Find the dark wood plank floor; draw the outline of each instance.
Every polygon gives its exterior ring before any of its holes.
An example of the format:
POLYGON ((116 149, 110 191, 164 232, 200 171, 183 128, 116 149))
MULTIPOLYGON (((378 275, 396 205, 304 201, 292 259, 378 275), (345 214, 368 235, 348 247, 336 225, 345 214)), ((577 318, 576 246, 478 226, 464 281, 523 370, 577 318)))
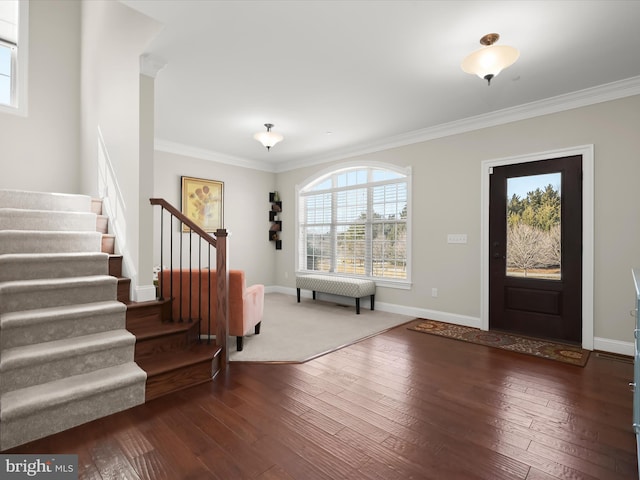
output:
POLYGON ((637 479, 635 438, 630 427, 632 398, 628 385, 634 369, 629 362, 592 355, 586 367, 582 368, 415 332, 403 326, 304 364, 267 365, 231 364, 229 370, 213 382, 151 401, 147 404, 14 449, 21 453, 78 453, 81 479, 262 479, 334 480, 339 479, 402 480, 411 479, 463 480, 486 479, 637 479))

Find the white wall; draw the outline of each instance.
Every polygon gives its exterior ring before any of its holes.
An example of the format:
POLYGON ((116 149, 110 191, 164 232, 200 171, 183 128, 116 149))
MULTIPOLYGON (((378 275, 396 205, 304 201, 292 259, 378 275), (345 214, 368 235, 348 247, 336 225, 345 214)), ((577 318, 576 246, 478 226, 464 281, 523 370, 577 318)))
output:
MULTIPOLYGON (((141 207, 140 195, 149 194, 150 183, 143 181, 145 174, 152 176, 152 172, 141 171, 141 167, 152 164, 149 159, 140 162, 141 147, 146 151, 140 135, 148 131, 140 123, 142 106, 147 106, 149 102, 141 97, 140 56, 148 44, 162 28, 159 23, 118 2, 101 0, 82 2, 82 77, 82 120, 81 127, 82 181, 83 189, 94 196, 98 194, 98 130, 102 134, 106 151, 115 175, 114 188, 107 192, 106 201, 117 205, 117 211, 110 212, 110 221, 117 236, 116 246, 123 255, 123 268, 125 275, 132 279, 134 300, 139 300, 135 294, 137 290, 151 287, 151 272, 138 272, 139 264, 150 266, 151 248, 144 248, 139 226, 151 224, 143 216, 151 214, 151 209, 141 207)), ((143 119, 149 118, 142 112, 143 119)))
MULTIPOLYGON (((634 306, 630 268, 640 265, 640 203, 636 199, 640 174, 640 95, 554 114, 397 148, 345 160, 368 160, 413 167, 413 262, 413 288, 409 291, 379 287, 376 302, 479 318, 481 289, 480 214, 481 187, 480 166, 482 161, 589 144, 593 144, 595 151, 595 271, 594 318, 596 339, 631 342, 634 322, 629 313, 634 306), (446 244, 447 233, 467 233, 467 245, 446 244), (430 294, 432 287, 438 288, 439 296, 433 299, 430 294)), ((276 265, 276 283, 294 289, 295 249, 293 228, 283 230, 283 252, 276 265)), ((277 187, 286 205, 294 205, 294 186, 328 165, 320 165, 277 174, 277 187)), ((285 225, 293 223, 293 216, 284 211, 283 218, 285 225)))
POLYGON ((80 70, 80 2, 51 0, 47 1, 31 1, 29 8, 29 31, 30 41, 29 56, 28 117, 22 117, 0 112, 0 140, 2 151, 0 158, 0 188, 5 188, 66 193, 81 193, 79 160, 80 70))
MULTIPOLYGON (((228 231, 229 268, 245 270, 247 285, 259 283, 269 286, 275 283, 276 264, 281 261, 281 251, 275 251, 274 243, 269 241, 268 232, 270 224, 268 214, 270 208, 269 193, 275 189, 275 174, 161 151, 156 151, 154 167, 154 195, 159 198, 163 198, 179 210, 181 209, 181 176, 187 176, 224 182, 224 226, 228 231)), ((159 233, 159 207, 155 207, 154 218, 154 228, 156 232, 154 246, 154 264, 159 265, 160 260, 159 233)), ((174 251, 178 248, 178 225, 174 229, 174 251)), ((188 248, 188 234, 183 234, 184 249, 188 248)), ((168 254, 166 253, 162 263, 168 266, 168 254)), ((215 251, 211 257, 215 265, 215 251)), ((285 221, 284 230, 288 228, 285 221)))

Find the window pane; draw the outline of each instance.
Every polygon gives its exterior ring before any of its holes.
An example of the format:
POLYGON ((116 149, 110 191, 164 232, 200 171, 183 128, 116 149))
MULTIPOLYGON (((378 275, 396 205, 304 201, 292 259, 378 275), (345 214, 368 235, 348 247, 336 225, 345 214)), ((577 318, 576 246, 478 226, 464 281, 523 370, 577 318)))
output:
POLYGON ((561 173, 507 178, 507 258, 506 275, 513 276, 561 280, 561 173))
POLYGON ((7 76, 11 76, 11 48, 5 45, 0 44, 0 75, 7 76))
POLYGON ((331 193, 324 193, 326 194, 312 195, 304 197, 305 217, 305 223, 310 224, 329 224, 331 221, 331 193))
POLYGON ((336 193, 336 219, 337 223, 348 223, 360 221, 361 222, 366 220, 367 212, 367 192, 365 188, 361 188, 342 191, 336 193))
POLYGON ((11 48, 4 45, 0 44, 0 104, 9 105, 11 104, 11 77, 12 73, 11 68, 11 61, 12 55, 11 48))
POLYGON ((0 74, 0 104, 9 105, 11 104, 11 83, 9 77, 1 76, 0 74))
POLYGON ((331 257, 332 253, 329 226, 325 227, 310 227, 306 229, 306 268, 310 270, 329 271, 331 263, 331 257))
POLYGON ((314 186, 313 186, 307 190, 310 191, 314 191, 325 190, 331 188, 332 184, 332 181, 330 177, 324 179, 314 186))
POLYGON ((374 169, 372 173, 372 180, 375 182, 393 179, 399 179, 404 177, 402 175, 392 171, 384 170, 374 169))

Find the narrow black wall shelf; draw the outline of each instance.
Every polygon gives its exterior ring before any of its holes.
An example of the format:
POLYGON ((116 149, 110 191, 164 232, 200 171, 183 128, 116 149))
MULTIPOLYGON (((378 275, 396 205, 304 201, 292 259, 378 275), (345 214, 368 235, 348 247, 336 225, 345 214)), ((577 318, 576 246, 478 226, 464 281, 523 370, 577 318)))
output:
POLYGON ((282 230, 282 222, 280 218, 282 210, 282 203, 279 198, 278 192, 269 192, 269 201, 271 204, 271 208, 269 212, 269 220, 271 224, 269 231, 269 240, 274 241, 276 250, 282 250, 282 242, 280 238, 280 234, 282 230))

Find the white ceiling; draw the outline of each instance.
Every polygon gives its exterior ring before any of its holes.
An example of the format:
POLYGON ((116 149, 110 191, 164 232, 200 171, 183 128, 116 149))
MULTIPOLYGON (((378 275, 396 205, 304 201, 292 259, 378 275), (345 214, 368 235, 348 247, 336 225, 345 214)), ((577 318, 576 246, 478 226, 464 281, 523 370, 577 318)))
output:
POLYGON ((429 131, 508 109, 627 79, 624 85, 640 86, 640 1, 442 1, 290 0, 284 1, 122 0, 127 5, 163 23, 165 27, 146 52, 167 65, 156 76, 156 142, 166 149, 190 149, 202 156, 279 171, 292 166, 323 161, 403 142, 429 131), (467 54, 480 47, 479 38, 490 31, 500 33, 500 43, 520 49, 520 59, 494 79, 491 85, 462 71, 459 64, 467 54), (269 152, 251 137, 268 122, 286 138, 269 152))

